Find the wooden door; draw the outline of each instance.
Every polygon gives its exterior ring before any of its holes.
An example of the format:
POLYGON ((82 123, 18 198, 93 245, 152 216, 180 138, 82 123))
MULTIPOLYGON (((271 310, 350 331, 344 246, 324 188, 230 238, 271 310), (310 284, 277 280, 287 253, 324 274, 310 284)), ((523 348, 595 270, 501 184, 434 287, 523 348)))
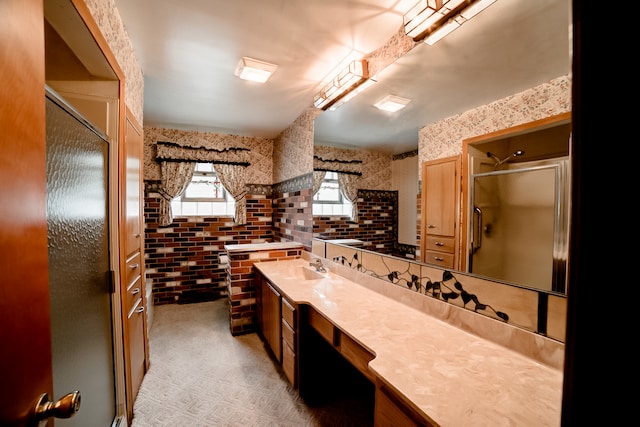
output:
POLYGON ((42 393, 53 395, 51 352, 46 203, 46 163, 44 69, 44 52, 43 3, 39 0, 1 0, 0 5, 0 79, 4 82, 0 89, 0 196, 0 323, 0 364, 2 368, 2 385, 0 393, 0 426, 24 426, 28 424, 29 413, 42 393))

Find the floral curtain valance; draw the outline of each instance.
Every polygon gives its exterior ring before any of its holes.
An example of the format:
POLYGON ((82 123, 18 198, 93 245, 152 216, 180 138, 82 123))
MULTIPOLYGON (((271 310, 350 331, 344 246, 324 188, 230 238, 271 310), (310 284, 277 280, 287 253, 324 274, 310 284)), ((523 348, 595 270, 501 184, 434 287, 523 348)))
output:
POLYGON ((242 147, 233 147, 218 149, 199 147, 183 146, 179 144, 171 142, 158 141, 156 145, 157 149, 156 158, 156 162, 181 162, 185 161, 198 162, 205 162, 217 164, 228 164, 240 166, 250 166, 249 157, 250 150, 242 147))
POLYGON ((362 161, 360 160, 325 159, 319 156, 314 156, 314 171, 321 171, 336 172, 360 176, 362 175, 362 161))

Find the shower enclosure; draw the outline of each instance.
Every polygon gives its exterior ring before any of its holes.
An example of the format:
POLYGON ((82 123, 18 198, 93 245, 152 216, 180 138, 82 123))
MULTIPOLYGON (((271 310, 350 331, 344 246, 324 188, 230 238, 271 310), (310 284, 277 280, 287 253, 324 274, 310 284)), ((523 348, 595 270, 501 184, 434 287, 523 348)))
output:
MULTIPOLYGON (((510 163, 498 160, 495 164, 476 163, 476 171, 470 171, 470 211, 468 268, 469 272, 524 286, 545 290, 564 293, 567 272, 569 199, 569 157, 558 158, 518 163, 510 163)), ((513 156, 522 155, 518 151, 513 156)), ((486 157, 494 157, 489 152, 486 157)))

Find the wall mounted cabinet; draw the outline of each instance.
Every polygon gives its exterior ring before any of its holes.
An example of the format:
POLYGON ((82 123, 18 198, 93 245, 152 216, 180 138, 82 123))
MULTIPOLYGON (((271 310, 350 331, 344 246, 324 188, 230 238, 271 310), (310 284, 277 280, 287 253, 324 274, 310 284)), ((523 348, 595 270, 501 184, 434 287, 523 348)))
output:
POLYGON ((436 160, 424 162, 422 166, 422 220, 420 246, 422 262, 431 264, 450 269, 458 269, 459 263, 459 231, 460 182, 461 184, 460 170, 461 164, 460 155, 436 160))

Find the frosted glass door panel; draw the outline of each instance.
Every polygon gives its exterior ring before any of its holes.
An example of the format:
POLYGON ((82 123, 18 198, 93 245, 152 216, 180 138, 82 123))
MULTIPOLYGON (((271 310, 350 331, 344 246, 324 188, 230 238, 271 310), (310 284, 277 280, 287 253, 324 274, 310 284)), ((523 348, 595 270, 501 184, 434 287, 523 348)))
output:
POLYGON ((54 401, 73 390, 79 390, 81 395, 80 411, 71 418, 55 420, 56 426, 111 426, 116 414, 109 266, 108 185, 108 143, 80 121, 65 108, 48 98, 46 110, 47 134, 47 203, 53 368, 54 401))

